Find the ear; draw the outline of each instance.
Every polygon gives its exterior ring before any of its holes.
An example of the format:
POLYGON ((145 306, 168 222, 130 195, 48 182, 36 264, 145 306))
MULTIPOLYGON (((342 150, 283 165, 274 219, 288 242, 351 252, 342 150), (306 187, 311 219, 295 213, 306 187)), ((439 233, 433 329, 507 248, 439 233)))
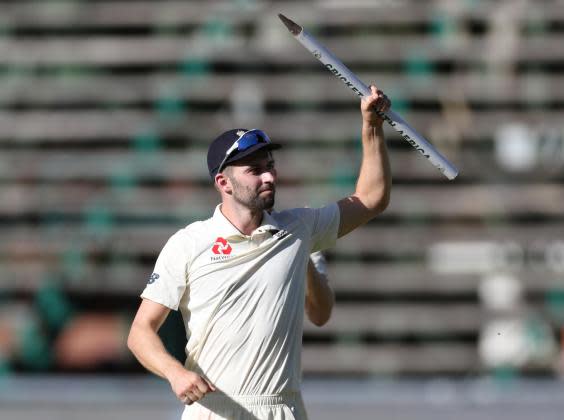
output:
POLYGON ((223 173, 219 173, 215 175, 214 181, 217 188, 220 192, 231 193, 232 190, 232 186, 230 181, 228 177, 223 173))

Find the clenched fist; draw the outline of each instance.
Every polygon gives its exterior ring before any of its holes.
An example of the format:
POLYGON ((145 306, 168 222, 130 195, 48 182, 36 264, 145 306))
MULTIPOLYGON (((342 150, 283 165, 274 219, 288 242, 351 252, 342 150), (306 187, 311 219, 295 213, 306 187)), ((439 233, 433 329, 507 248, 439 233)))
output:
POLYGON ((371 96, 366 96, 361 99, 361 109, 363 120, 373 126, 381 126, 384 120, 377 113, 383 113, 389 110, 391 106, 391 102, 387 96, 380 90, 378 90, 376 86, 372 85, 370 87, 372 92, 371 96))
POLYGON ((208 380, 194 372, 183 369, 178 369, 169 381, 173 391, 178 399, 185 404, 189 405, 203 398, 207 393, 215 391, 215 388, 208 380))

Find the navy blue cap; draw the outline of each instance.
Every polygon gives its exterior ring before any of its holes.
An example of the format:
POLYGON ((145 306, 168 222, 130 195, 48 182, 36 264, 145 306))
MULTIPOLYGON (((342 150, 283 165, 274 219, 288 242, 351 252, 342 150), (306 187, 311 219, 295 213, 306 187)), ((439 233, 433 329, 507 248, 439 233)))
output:
MULTIPOLYGON (((242 128, 238 128, 236 129, 228 130, 217 137, 210 145, 208 149, 207 158, 208 170, 211 177, 213 179, 217 173, 220 165, 225 157, 226 153, 239 138, 239 137, 250 130, 242 128)), ((268 142, 260 142, 242 151, 234 151, 231 155, 225 162, 224 166, 225 166, 251 154, 263 149, 272 150, 278 149, 282 147, 280 144, 268 142)))

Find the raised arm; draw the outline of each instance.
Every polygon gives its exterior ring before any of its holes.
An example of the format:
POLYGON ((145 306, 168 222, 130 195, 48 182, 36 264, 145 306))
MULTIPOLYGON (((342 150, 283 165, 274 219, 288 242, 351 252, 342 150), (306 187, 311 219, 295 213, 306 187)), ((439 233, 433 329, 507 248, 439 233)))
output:
POLYGON ((190 404, 200 399, 207 393, 215 390, 212 384, 199 375, 184 368, 182 364, 167 351, 157 333, 171 309, 147 299, 143 299, 131 327, 127 343, 129 348, 142 365, 155 374, 168 380, 177 398, 186 404, 190 404))
POLYGON ((385 210, 390 200, 391 181, 391 174, 388 156, 382 126, 383 120, 377 115, 375 111, 387 111, 390 106, 390 102, 386 96, 374 86, 370 86, 373 94, 369 97, 364 97, 361 102, 362 124, 362 145, 363 151, 361 167, 354 194, 339 201, 340 217, 339 238, 367 222, 378 214, 385 210))

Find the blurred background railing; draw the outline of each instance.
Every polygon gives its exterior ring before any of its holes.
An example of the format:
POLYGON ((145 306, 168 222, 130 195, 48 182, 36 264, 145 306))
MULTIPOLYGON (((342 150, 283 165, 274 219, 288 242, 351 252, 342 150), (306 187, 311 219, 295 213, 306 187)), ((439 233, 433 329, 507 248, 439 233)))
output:
MULTIPOLYGON (((223 130, 237 126, 262 128, 286 147, 276 155, 280 178, 277 207, 323 205, 353 191, 360 158, 358 100, 289 35, 276 16, 279 11, 303 25, 368 83, 374 82, 392 98, 393 108, 437 146, 461 170, 458 178, 450 183, 392 130, 388 130, 394 185, 391 208, 368 225, 340 241, 327 255, 338 304, 327 327, 305 326, 303 363, 305 374, 421 376, 450 375, 458 377, 493 372, 502 374, 555 375, 561 371, 564 317, 564 131, 564 6, 561 1, 307 1, 36 1, 0 1, 0 370, 5 373, 142 372, 123 346, 127 330, 156 257, 166 239, 180 227, 209 216, 218 200, 206 173, 205 156, 208 142, 223 130)), ((182 358, 182 338, 174 315, 162 331, 170 350, 182 358)))

